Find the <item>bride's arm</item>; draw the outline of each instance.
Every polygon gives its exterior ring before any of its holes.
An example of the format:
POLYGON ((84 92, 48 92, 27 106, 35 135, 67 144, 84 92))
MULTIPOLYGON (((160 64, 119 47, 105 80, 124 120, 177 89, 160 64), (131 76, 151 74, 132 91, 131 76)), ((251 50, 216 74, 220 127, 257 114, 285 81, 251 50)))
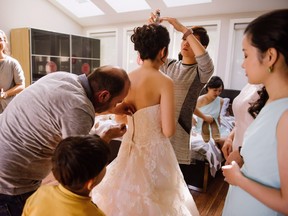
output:
POLYGON ((175 111, 174 92, 174 85, 173 81, 169 78, 168 77, 165 81, 164 86, 161 91, 160 107, 161 111, 162 130, 164 135, 167 137, 171 137, 175 132, 176 128, 175 119, 175 111))

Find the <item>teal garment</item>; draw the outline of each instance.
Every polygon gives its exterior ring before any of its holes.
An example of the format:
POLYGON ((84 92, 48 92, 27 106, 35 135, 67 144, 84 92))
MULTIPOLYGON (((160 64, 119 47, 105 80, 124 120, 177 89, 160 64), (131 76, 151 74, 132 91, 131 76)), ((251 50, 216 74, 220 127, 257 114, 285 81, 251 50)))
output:
MULTIPOLYGON (((215 120, 218 126, 220 133, 221 137, 227 135, 227 132, 223 131, 225 130, 219 126, 218 118, 220 114, 221 110, 221 99, 218 95, 218 97, 210 103, 198 109, 204 114, 207 115, 211 115, 215 120)), ((196 120, 197 120, 196 129, 195 131, 199 134, 201 134, 202 129, 203 119, 199 117, 197 117, 196 120)), ((211 138, 212 137, 212 133, 210 133, 211 138)))
MULTIPOLYGON (((245 176, 261 184, 274 188, 280 188, 280 180, 277 156, 277 147, 276 128, 280 118, 285 111, 288 110, 288 97, 271 102, 265 106, 251 125, 247 129, 244 135, 243 148, 242 146, 241 154, 244 160, 244 164, 241 170, 245 176)), ((223 216, 251 216, 277 216, 282 214, 277 212, 266 206, 262 203, 240 188, 239 187, 230 185, 223 211, 223 216)))

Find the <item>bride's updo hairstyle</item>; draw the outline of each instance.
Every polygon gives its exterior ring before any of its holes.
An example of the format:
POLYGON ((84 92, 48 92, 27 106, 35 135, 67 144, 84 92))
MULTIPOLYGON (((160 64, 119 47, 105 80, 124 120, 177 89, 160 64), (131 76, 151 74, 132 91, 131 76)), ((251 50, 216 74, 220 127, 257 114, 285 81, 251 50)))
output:
POLYGON ((143 25, 142 27, 138 27, 134 28, 133 32, 134 32, 131 37, 131 40, 134 44, 134 50, 138 52, 142 60, 149 59, 154 60, 161 49, 165 48, 165 54, 164 59, 168 54, 168 46, 170 42, 170 39, 168 30, 164 26, 160 25, 152 24, 148 24, 150 25, 143 25))

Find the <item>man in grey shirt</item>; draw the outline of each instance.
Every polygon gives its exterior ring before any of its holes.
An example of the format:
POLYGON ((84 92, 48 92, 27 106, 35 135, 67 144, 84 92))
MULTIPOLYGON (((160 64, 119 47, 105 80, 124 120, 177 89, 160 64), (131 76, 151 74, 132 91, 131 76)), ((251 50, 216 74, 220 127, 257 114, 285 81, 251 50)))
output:
MULTIPOLYGON (((181 168, 181 166, 189 165, 191 163, 190 144, 190 134, 192 119, 192 115, 194 111, 197 116, 202 114, 195 110, 197 99, 202 89, 214 72, 214 66, 211 58, 205 48, 208 46, 209 41, 209 37, 206 30, 202 27, 198 26, 189 29, 181 24, 177 19, 169 17, 162 17, 159 22, 168 21, 175 29, 175 30, 183 33, 180 56, 183 59, 177 60, 168 59, 161 67, 161 71, 173 79, 174 83, 175 100, 176 108, 176 134, 170 139, 181 168)), ((155 18, 155 14, 151 14, 149 21, 151 24, 155 18)), ((213 117, 207 116, 205 121, 213 121, 213 117)))
MULTIPOLYGON (((60 140, 69 136, 84 135, 89 133, 94 123, 95 113, 111 112, 116 113, 124 113, 129 110, 126 106, 115 106, 121 102, 126 96, 130 87, 130 82, 126 72, 122 69, 110 66, 104 66, 96 69, 86 77, 85 74, 79 76, 65 72, 58 72, 47 75, 36 82, 27 88, 11 101, 8 108, 0 116, 0 215, 3 215, 1 211, 3 208, 12 215, 21 215, 23 206, 27 197, 39 187, 43 179, 48 175, 51 170, 51 162, 50 160, 56 146, 60 140)), ((108 142, 113 138, 123 135, 126 131, 126 127, 114 127, 101 137, 108 142)))

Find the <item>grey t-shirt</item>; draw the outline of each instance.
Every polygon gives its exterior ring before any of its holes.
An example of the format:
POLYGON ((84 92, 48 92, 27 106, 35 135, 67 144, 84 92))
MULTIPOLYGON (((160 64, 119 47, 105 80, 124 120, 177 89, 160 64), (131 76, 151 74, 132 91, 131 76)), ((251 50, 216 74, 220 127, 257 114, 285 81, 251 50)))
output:
MULTIPOLYGON (((193 82, 193 89, 197 89, 193 93, 195 97, 193 98, 197 98, 199 94, 201 89, 209 79, 212 75, 214 71, 214 66, 212 60, 207 52, 200 56, 196 57, 197 64, 188 65, 182 64, 182 61, 173 61, 170 59, 167 60, 164 65, 160 68, 162 72, 166 74, 171 77, 174 82, 175 101, 176 111, 176 131, 175 135, 171 139, 171 143, 174 149, 177 159, 180 164, 190 164, 191 162, 190 146, 189 142, 190 138, 190 134, 186 132, 183 128, 179 123, 179 117, 181 109, 189 89, 193 82)), ((188 116, 186 116, 187 119, 192 121, 192 116, 194 109, 196 105, 196 100, 195 102, 190 103, 191 111, 188 116)))
POLYGON ((51 157, 58 142, 67 136, 88 134, 93 125, 95 116, 95 111, 92 103, 87 96, 85 91, 79 80, 79 76, 65 72, 57 72, 52 74, 47 75, 28 87, 12 100, 7 111, 0 115, 0 193, 5 194, 16 195, 35 190, 39 187, 43 178, 46 177, 51 170, 51 157))
MULTIPOLYGON (((17 60, 9 56, 6 56, 4 60, 0 62, 0 90, 2 87, 4 91, 6 91, 10 89, 16 85, 17 84, 24 85, 25 83, 24 73, 21 66, 17 60)), ((3 99, 5 98, 0 99, 0 114, 5 109, 8 104, 14 97, 14 96, 3 99)))

